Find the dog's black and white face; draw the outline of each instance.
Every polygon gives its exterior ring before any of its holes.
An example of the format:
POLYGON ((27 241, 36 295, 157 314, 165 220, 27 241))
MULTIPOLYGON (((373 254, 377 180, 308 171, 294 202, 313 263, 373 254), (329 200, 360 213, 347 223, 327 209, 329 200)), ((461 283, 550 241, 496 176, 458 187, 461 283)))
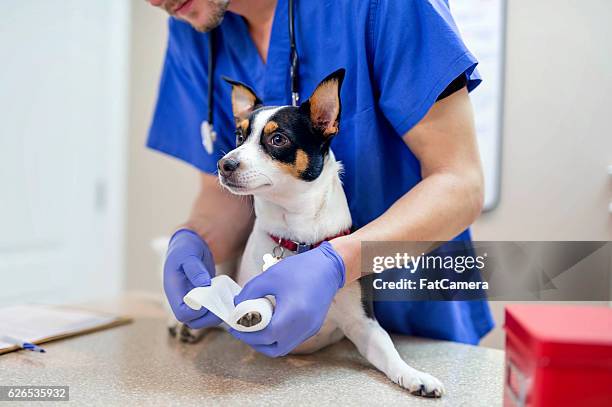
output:
POLYGON ((323 170, 331 139, 338 133, 339 119, 341 107, 340 98, 340 91, 345 71, 341 69, 326 77, 317 87, 310 98, 299 106, 266 107, 249 87, 243 84, 227 79, 232 86, 232 106, 236 124, 236 148, 224 156, 218 163, 219 177, 221 184, 233 193, 243 195, 264 195, 273 196, 275 191, 284 190, 291 186, 295 187, 296 181, 306 183, 316 180, 323 170))

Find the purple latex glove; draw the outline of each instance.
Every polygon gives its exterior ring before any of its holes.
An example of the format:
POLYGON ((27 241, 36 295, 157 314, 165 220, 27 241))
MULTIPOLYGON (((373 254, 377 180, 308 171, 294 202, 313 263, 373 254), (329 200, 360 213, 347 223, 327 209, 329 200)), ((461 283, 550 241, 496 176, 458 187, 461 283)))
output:
POLYGON ((164 291, 174 314, 177 319, 191 328, 201 328, 219 325, 223 321, 203 307, 197 311, 191 309, 183 301, 183 297, 192 289, 196 287, 207 286, 211 284, 211 279, 215 274, 215 267, 213 257, 207 244, 193 231, 186 229, 181 229, 174 234, 170 241, 164 267, 164 291))
POLYGON ((272 294, 276 299, 276 305, 270 324, 262 331, 246 333, 231 329, 230 334, 248 344, 259 352, 271 357, 277 357, 287 354, 307 339, 319 331, 325 319, 332 301, 336 293, 344 284, 346 271, 343 260, 328 242, 324 242, 318 247, 307 252, 284 259, 261 274, 251 279, 234 299, 235 304, 251 299, 261 298, 272 294))

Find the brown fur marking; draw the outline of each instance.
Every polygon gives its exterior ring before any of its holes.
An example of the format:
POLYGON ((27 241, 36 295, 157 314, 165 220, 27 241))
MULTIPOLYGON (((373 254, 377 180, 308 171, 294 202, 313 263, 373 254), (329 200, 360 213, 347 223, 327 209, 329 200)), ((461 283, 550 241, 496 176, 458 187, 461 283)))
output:
POLYGON ((256 96, 252 93, 246 87, 238 85, 234 85, 232 89, 232 93, 231 97, 233 113, 237 121, 246 118, 255 105, 256 100, 256 96))
POLYGON ((278 125, 277 123, 273 121, 270 121, 265 125, 264 130, 264 134, 267 135, 268 135, 277 130, 279 126, 278 125))
POLYGON ((299 149, 296 153, 296 160, 294 165, 298 173, 301 174, 308 168, 309 162, 309 158, 308 156, 303 150, 299 149))
POLYGON ((337 118, 339 114, 340 101, 338 94, 338 88, 339 84, 338 80, 331 80, 319 85, 310 99, 310 113, 312 121, 322 129, 325 136, 330 136, 338 133, 337 124, 337 118))
POLYGON ((338 132, 339 131, 337 126, 331 126, 324 130, 324 136, 328 137, 337 134, 338 132))
POLYGON ((296 158, 294 163, 290 164, 282 163, 281 166, 284 170, 293 176, 299 178, 302 173, 308 168, 309 164, 309 158, 307 154, 302 149, 298 149, 296 153, 296 158))
POLYGON ((243 119, 238 125, 242 130, 242 131, 246 133, 247 130, 249 125, 249 120, 247 119, 243 119))

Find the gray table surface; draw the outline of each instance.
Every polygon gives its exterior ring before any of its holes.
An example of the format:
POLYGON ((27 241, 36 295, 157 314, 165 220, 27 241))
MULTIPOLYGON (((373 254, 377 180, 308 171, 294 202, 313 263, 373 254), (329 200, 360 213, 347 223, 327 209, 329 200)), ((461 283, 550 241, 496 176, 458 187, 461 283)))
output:
POLYGON ((165 316, 159 305, 141 300, 121 300, 88 308, 127 313, 135 319, 131 324, 91 334, 46 344, 46 355, 20 351, 0 356, 0 385, 69 385, 71 403, 93 405, 228 405, 337 405, 478 406, 496 406, 502 404, 502 392, 504 353, 498 350, 439 341, 399 336, 392 337, 403 358, 414 367, 435 375, 446 385, 447 394, 441 399, 424 399, 413 396, 390 381, 362 358, 351 343, 345 340, 313 355, 271 359, 256 353, 223 331, 213 330, 198 344, 184 344, 170 338, 165 327, 165 316))

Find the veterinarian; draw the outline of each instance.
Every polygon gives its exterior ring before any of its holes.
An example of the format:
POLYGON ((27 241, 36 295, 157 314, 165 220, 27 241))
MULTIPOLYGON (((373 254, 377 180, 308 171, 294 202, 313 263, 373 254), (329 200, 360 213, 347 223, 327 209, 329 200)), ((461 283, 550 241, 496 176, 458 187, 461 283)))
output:
MULTIPOLYGON (((337 288, 360 277, 360 241, 422 241, 471 240, 468 228, 481 212, 483 197, 483 180, 469 94, 479 83, 476 60, 463 43, 445 0, 333 0, 230 0, 148 0, 151 4, 169 11, 169 39, 156 108, 147 146, 188 162, 201 171, 200 192, 187 223, 179 227, 170 242, 164 275, 165 293, 178 320, 195 329, 220 324, 220 320, 207 310, 192 311, 181 300, 193 286, 208 285, 217 265, 239 256, 254 222, 251 202, 222 190, 215 174, 219 158, 235 147, 234 127, 229 86, 220 78, 224 75, 250 85, 267 105, 290 105, 293 98, 307 98, 321 79, 338 68, 347 68, 342 92, 341 136, 334 139, 331 148, 344 166, 343 182, 353 220, 353 234, 329 239, 331 243, 296 255, 290 269, 283 261, 250 281, 236 299, 236 303, 270 294, 277 298, 277 307, 269 327, 257 333, 231 333, 267 356, 285 355, 319 329, 337 288), (309 273, 311 284, 298 286, 289 278, 276 278, 291 273, 309 273), (291 298, 292 307, 283 306, 291 298)), ((387 331, 476 344, 494 325, 486 301, 457 302, 375 302, 375 315, 387 331)), ((402 278, 401 273, 392 272, 388 278, 402 278)))

